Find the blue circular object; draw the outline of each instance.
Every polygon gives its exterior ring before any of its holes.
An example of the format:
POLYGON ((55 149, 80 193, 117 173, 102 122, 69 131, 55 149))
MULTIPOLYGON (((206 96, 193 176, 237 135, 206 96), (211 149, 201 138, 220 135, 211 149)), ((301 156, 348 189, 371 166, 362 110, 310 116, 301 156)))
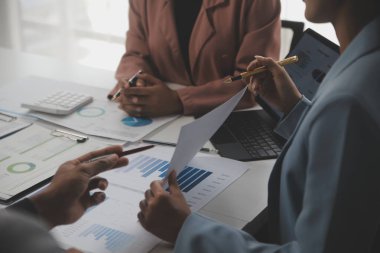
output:
POLYGON ((128 125, 126 126, 137 127, 144 126, 148 125, 152 123, 152 119, 146 118, 141 118, 129 116, 123 119, 122 120, 123 124, 128 125))

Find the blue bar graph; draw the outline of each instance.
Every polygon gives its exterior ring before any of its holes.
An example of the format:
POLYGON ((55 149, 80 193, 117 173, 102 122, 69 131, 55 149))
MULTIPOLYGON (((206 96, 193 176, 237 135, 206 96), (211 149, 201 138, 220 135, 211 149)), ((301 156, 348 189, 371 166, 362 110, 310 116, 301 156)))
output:
POLYGON ((109 251, 113 253, 122 251, 122 250, 127 248, 129 244, 134 240, 133 236, 123 232, 110 228, 98 224, 94 224, 87 228, 86 230, 79 234, 79 237, 86 237, 93 236, 96 241, 97 241, 101 240, 104 236, 105 240, 105 248, 109 251))
MULTIPOLYGON (((159 159, 144 155, 141 155, 131 160, 129 165, 120 172, 127 173, 131 171, 136 170, 140 171, 142 177, 146 178, 150 176, 155 173, 159 173, 157 177, 163 178, 165 177, 170 166, 169 162, 159 159)), ((177 177, 178 183, 180 187, 183 192, 188 192, 205 179, 212 174, 212 172, 197 168, 187 166, 177 177)))

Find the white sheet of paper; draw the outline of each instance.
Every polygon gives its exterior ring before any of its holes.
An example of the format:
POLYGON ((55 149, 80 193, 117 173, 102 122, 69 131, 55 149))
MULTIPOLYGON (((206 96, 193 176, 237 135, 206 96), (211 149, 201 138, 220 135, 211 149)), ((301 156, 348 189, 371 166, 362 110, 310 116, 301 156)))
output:
POLYGON ((0 139, 1 138, 5 136, 9 135, 17 131, 27 127, 31 125, 33 123, 25 121, 18 118, 11 121, 2 120, 1 117, 3 117, 5 116, 0 114, 0 139))
POLYGON ((2 140, 2 144, 0 147, 0 166, 2 169, 0 172, 0 198, 7 199, 54 175, 59 166, 64 162, 75 158, 82 154, 107 146, 107 143, 91 138, 83 143, 79 143, 68 138, 53 136, 51 130, 35 124, 27 128, 2 140))
MULTIPOLYGON (((139 203, 144 197, 144 193, 149 187, 152 180, 161 180, 168 169, 169 161, 174 151, 173 147, 157 146, 148 150, 128 156, 129 162, 127 166, 100 174, 109 181, 109 186, 106 191, 107 197, 103 203, 88 210, 78 221, 71 225, 59 226, 51 232, 64 247, 76 247, 86 252, 99 253, 114 253, 118 252, 129 253, 138 252, 142 253, 149 252, 160 240, 144 230, 136 219, 139 211, 139 203)), ((202 154, 198 154, 191 162, 187 168, 188 172, 184 171, 183 175, 178 175, 178 183, 190 207, 194 211, 198 210, 210 201, 217 195, 224 190, 233 182, 246 172, 249 167, 245 163, 224 158, 202 154)))
POLYGON ((110 138, 132 142, 140 140, 149 133, 167 123, 177 118, 179 115, 154 118, 140 118, 130 117, 124 112, 118 108, 118 103, 107 101, 106 96, 108 91, 105 89, 83 85, 75 83, 61 81, 38 77, 30 77, 8 85, 2 86, 0 91, 0 109, 23 114, 28 113, 39 118, 86 134, 110 138), (34 102, 49 95, 62 90, 75 92, 90 95, 94 97, 94 101, 88 105, 67 116, 57 116, 49 114, 33 112, 20 107, 21 102, 34 102))
POLYGON ((175 169, 178 175, 191 160, 200 149, 212 136, 223 123, 234 109, 244 94, 247 88, 245 87, 239 92, 227 101, 213 110, 192 122, 182 127, 180 133, 175 151, 172 158, 170 162, 171 166, 170 171, 175 169))

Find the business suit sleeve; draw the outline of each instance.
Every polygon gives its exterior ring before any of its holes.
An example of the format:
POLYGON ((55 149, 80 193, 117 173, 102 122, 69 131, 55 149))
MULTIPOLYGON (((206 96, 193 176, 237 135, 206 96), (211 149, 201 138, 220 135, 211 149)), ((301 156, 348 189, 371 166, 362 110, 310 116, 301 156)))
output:
POLYGON ((116 79, 119 80, 124 79, 128 79, 134 75, 139 69, 144 70, 144 72, 152 74, 153 72, 153 67, 150 63, 151 59, 148 43, 147 45, 148 36, 146 26, 147 28, 147 14, 143 11, 146 10, 146 1, 136 0, 129 0, 129 29, 127 33, 126 47, 126 51, 122 57, 116 72, 116 79))
POLYGON ((307 107, 311 105, 311 102, 304 96, 303 95, 300 101, 299 101, 287 115, 283 117, 274 130, 274 132, 275 132, 281 136, 286 139, 289 139, 299 122, 302 115, 307 107))
POLYGON ((294 233, 294 237, 280 245, 264 244, 257 241, 245 233, 194 214, 187 219, 180 232, 176 246, 176 252, 236 252, 265 253, 286 252, 299 253, 303 252, 314 253, 330 253, 343 252, 347 253, 370 252, 379 223, 380 203, 380 172, 378 164, 378 145, 380 141, 379 124, 373 121, 375 112, 371 113, 351 98, 344 98, 325 106, 310 124, 311 128, 306 130, 305 147, 308 158, 308 166, 302 170, 305 174, 304 195, 300 197, 302 207, 295 222, 295 227, 286 226, 286 213, 280 212, 282 216, 280 230, 287 230, 282 234, 290 234, 294 233))
MULTIPOLYGON (((240 16, 234 18, 241 18, 240 25, 241 31, 238 31, 244 36, 235 39, 239 41, 239 46, 235 58, 230 61, 234 61, 234 76, 244 71, 253 59, 255 55, 261 55, 278 59, 280 48, 280 31, 281 27, 280 14, 281 8, 279 0, 256 0, 254 1, 244 1, 246 6, 242 7, 247 11, 240 16)), ((203 84, 199 84, 195 87, 187 87, 178 91, 178 93, 183 105, 185 115, 195 115, 205 113, 227 100, 243 88, 246 84, 241 81, 236 81, 230 84, 224 84, 224 78, 211 81, 203 84)), ((248 91, 236 108, 245 108, 253 106, 254 102, 248 91)), ((231 36, 237 36, 235 31, 231 31, 231 36)), ((213 22, 223 24, 223 20, 213 22)), ((202 66, 202 68, 207 68, 207 66, 202 66)), ((223 43, 221 40, 217 43, 223 43)))
POLYGON ((24 198, 18 202, 6 208, 7 211, 24 213, 24 214, 32 216, 36 218, 40 218, 37 210, 35 206, 32 201, 28 198, 24 198))
POLYGON ((65 251, 60 248, 54 238, 49 234, 48 230, 32 218, 15 212, 0 211, 0 252, 13 253, 27 252, 30 253, 62 253, 65 251))
POLYGON ((284 253, 289 252, 296 253, 300 252, 297 243, 293 242, 283 245, 275 245, 260 243, 247 233, 241 230, 236 229, 226 225, 218 223, 201 215, 193 213, 186 220, 177 239, 174 252, 179 253, 190 253, 194 252, 201 253, 226 253, 237 252, 242 253, 246 252, 253 253, 269 253, 282 252, 284 253))

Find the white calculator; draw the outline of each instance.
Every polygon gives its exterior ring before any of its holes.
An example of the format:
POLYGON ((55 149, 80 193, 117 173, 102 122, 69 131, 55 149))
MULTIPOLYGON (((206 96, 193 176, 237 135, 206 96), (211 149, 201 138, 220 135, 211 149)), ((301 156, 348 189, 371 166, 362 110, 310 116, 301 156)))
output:
POLYGON ((70 92, 64 91, 60 91, 51 95, 32 103, 22 103, 21 106, 25 108, 28 108, 32 110, 42 112, 59 115, 66 115, 71 113, 83 106, 92 102, 93 100, 92 96, 87 95, 70 92))

